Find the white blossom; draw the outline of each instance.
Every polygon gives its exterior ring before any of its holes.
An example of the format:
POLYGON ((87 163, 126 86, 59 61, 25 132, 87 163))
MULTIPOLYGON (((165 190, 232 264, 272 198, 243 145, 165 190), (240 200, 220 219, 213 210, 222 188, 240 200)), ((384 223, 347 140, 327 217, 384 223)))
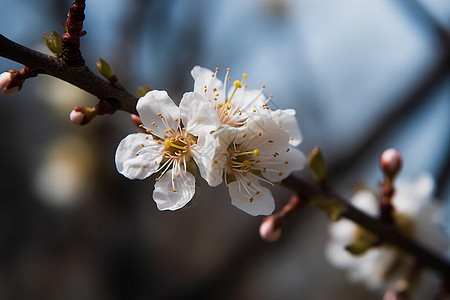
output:
POLYGON ((303 153, 289 144, 290 139, 288 133, 268 117, 260 115, 254 115, 247 119, 247 124, 238 130, 228 131, 223 131, 218 138, 218 143, 211 170, 211 176, 217 180, 215 184, 220 183, 223 172, 233 205, 252 215, 268 215, 272 213, 275 207, 274 199, 269 188, 262 186, 263 181, 273 186, 272 182, 278 182, 286 177, 293 171, 300 170, 304 167, 306 159, 303 153))
POLYGON ((229 77, 229 69, 228 69, 223 82, 217 78, 218 67, 214 73, 210 70, 199 66, 195 66, 190 73, 194 79, 194 91, 202 96, 205 100, 211 104, 216 111, 219 119, 222 124, 230 127, 239 127, 244 125, 249 117, 254 114, 260 114, 268 116, 289 133, 290 143, 294 146, 298 146, 302 140, 302 136, 295 116, 295 110, 291 109, 272 111, 268 104, 271 97, 267 98, 263 93, 264 85, 260 90, 247 89, 247 85, 243 83, 248 76, 244 73, 241 80, 235 80, 227 94, 226 87, 229 77))
MULTIPOLYGON (((347 270, 350 281, 364 283, 369 289, 380 290, 396 280, 404 272, 408 262, 406 257, 396 248, 385 244, 371 248, 361 255, 355 256, 345 250, 345 246, 353 243, 362 229, 349 220, 342 220, 330 226, 330 241, 326 248, 326 255, 331 264, 338 268, 347 270)), ((395 183, 395 193, 392 200, 395 209, 394 218, 399 229, 414 239, 443 254, 448 248, 448 239, 441 227, 441 222, 443 218, 442 210, 432 197, 433 185, 433 179, 427 174, 423 174, 414 181, 407 180, 400 178, 395 183)), ((374 193, 368 190, 362 190, 357 192, 351 200, 352 204, 373 217, 377 217, 379 213, 379 201, 374 193)))
POLYGON ((121 141, 117 149, 115 158, 117 170, 126 177, 132 179, 144 179, 155 173, 160 172, 160 176, 156 179, 153 198, 160 210, 176 210, 186 205, 194 195, 195 189, 194 160, 202 176, 208 178, 209 158, 213 156, 215 148, 215 142, 210 132, 218 129, 219 123, 212 108, 196 92, 185 93, 178 108, 165 91, 158 91, 154 90, 147 93, 144 97, 140 98, 137 104, 137 109, 147 133, 138 133, 129 135, 121 141))

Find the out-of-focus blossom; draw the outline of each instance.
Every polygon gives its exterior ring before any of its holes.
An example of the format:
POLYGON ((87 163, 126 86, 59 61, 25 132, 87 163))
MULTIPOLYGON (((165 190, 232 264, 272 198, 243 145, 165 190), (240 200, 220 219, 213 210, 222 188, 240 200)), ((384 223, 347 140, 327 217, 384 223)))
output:
MULTIPOLYGON (((362 229, 350 221, 342 220, 331 225, 330 230, 331 239, 326 248, 326 255, 331 264, 338 268, 346 270, 350 281, 364 283, 369 289, 378 290, 387 286, 403 276, 408 267, 411 267, 412 262, 394 247, 385 244, 371 248, 359 256, 354 256, 345 250, 345 246, 353 243, 360 233, 362 229)), ((413 181, 400 179, 395 183, 396 189, 393 199, 393 204, 395 208, 394 219, 400 230, 410 237, 442 254, 449 248, 448 238, 441 227, 443 219, 442 209, 432 197, 433 181, 430 175, 424 174, 413 181)), ((362 190, 357 192, 351 200, 352 204, 373 217, 379 216, 377 196, 369 190, 362 190)))
POLYGON ((98 164, 94 161, 95 153, 92 146, 82 139, 74 137, 64 137, 54 142, 49 149, 35 175, 35 186, 36 192, 42 201, 50 206, 57 207, 70 207, 75 205, 91 192, 95 184, 94 175, 98 164))

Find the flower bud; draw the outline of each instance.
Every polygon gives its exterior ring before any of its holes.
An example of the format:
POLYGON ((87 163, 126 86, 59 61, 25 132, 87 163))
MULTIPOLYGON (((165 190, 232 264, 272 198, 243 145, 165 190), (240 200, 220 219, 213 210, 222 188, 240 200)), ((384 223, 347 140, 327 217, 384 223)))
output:
POLYGON ((401 153, 397 150, 393 148, 389 148, 383 152, 380 158, 380 166, 381 168, 388 180, 392 181, 397 174, 400 170, 402 166, 402 158, 401 153))
POLYGON ((71 122, 77 125, 84 125, 89 123, 96 115, 95 110, 91 108, 87 108, 82 106, 76 106, 72 111, 70 114, 70 118, 71 122))
POLYGON ((404 279, 399 279, 401 280, 397 281, 394 288, 386 292, 386 293, 383 298, 383 300, 409 300, 410 298, 409 291, 409 282, 404 279))
POLYGON ((0 74, 0 90, 2 94, 7 95, 12 95, 19 91, 20 90, 20 86, 16 86, 10 87, 11 84, 13 79, 13 75, 11 72, 7 71, 0 74))
POLYGON ((262 239, 268 242, 274 242, 278 240, 281 236, 283 232, 284 228, 284 218, 278 218, 272 215, 267 217, 266 217, 261 224, 259 229, 259 233, 262 239))

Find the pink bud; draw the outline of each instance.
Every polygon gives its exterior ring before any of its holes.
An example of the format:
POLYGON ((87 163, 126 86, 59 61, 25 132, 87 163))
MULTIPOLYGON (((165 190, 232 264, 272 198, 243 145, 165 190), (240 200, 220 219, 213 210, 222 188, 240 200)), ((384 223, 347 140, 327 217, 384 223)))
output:
POLYGON ((385 150, 382 154, 380 158, 380 164, 381 168, 387 177, 391 180, 394 178, 401 168, 402 166, 402 158, 401 153, 397 150, 393 148, 392 148, 385 150))
POLYGON ((20 87, 18 86, 10 87, 8 88, 12 81, 12 73, 11 73, 7 71, 0 74, 0 90, 2 94, 6 95, 10 95, 14 94, 20 90, 20 87))
POLYGON ((91 108, 80 106, 76 106, 72 111, 70 114, 70 118, 71 122, 77 125, 84 125, 89 123, 96 115, 95 110, 91 108))
POLYGON ((383 300, 408 300, 409 298, 409 296, 407 292, 403 291, 404 292, 400 291, 390 290, 384 295, 383 300))
POLYGON ((138 127, 140 127, 142 124, 141 118, 137 115, 133 114, 131 114, 131 121, 138 127))
POLYGON ((268 242, 274 242, 278 240, 281 236, 283 232, 284 228, 282 218, 282 220, 272 215, 265 218, 261 224, 259 229, 259 233, 262 239, 268 242))
POLYGON ((73 110, 72 111, 70 114, 70 118, 71 122, 77 125, 82 125, 83 120, 85 116, 84 112, 73 110))

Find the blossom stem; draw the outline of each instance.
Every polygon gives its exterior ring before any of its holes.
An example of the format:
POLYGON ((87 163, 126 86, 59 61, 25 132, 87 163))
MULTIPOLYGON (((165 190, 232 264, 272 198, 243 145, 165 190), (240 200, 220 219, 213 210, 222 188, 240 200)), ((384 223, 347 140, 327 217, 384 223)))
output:
POLYGON ((330 187, 319 187, 316 183, 309 182, 291 175, 284 180, 282 184, 296 193, 304 201, 309 201, 312 197, 322 196, 334 199, 346 207, 341 216, 354 222, 378 236, 381 242, 385 242, 397 247, 413 256, 419 264, 429 267, 441 273, 446 277, 450 277, 450 263, 433 252, 407 237, 392 224, 373 218, 369 216, 352 205, 345 199, 337 193, 330 187))

